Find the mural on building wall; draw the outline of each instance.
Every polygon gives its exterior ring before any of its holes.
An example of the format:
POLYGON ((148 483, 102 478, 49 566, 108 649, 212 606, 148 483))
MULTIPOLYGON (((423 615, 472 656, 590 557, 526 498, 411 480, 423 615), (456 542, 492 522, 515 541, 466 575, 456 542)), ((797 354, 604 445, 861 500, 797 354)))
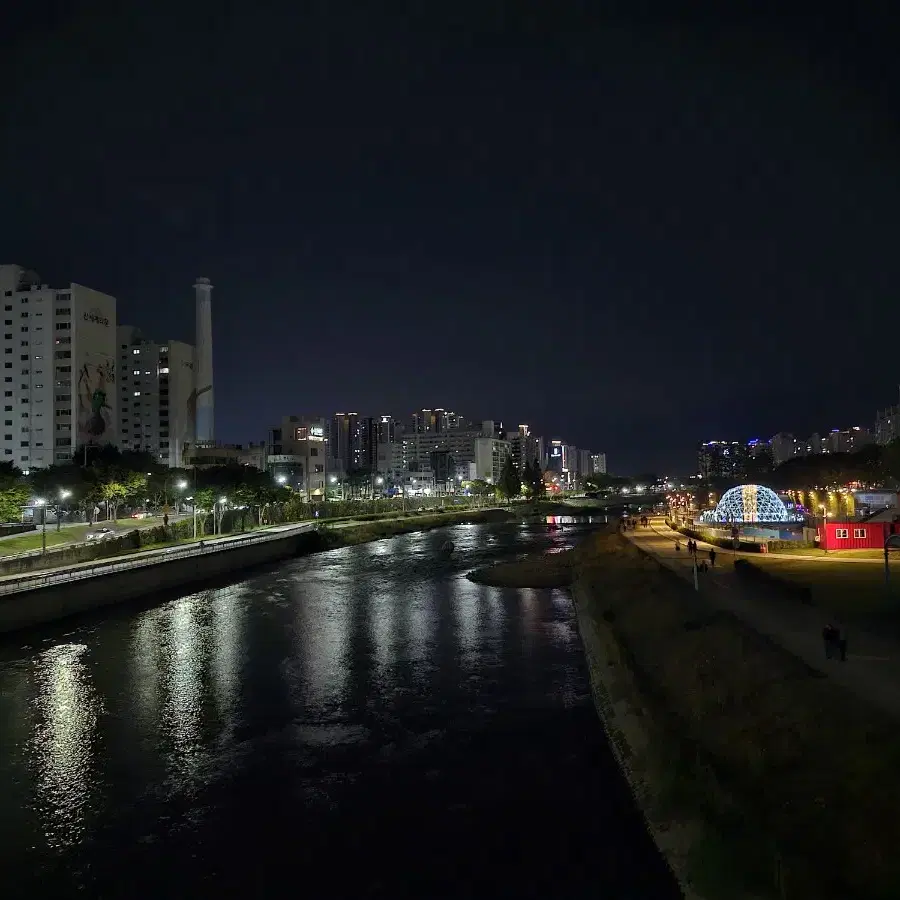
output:
POLYGON ((115 370, 114 363, 105 357, 97 360, 89 360, 80 367, 78 376, 77 425, 77 441, 83 444, 102 444, 114 440, 113 413, 109 400, 115 380, 115 370))

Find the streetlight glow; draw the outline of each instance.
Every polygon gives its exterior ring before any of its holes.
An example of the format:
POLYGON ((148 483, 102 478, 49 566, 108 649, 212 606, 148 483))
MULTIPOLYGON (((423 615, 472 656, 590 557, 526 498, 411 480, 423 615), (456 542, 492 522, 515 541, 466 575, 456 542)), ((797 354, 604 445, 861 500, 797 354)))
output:
POLYGON ((179 490, 183 490, 187 488, 188 485, 186 480, 180 480, 176 485, 179 490))
POLYGON ((285 475, 278 475, 276 479, 276 481, 280 484, 285 484, 287 480, 287 476, 285 475))

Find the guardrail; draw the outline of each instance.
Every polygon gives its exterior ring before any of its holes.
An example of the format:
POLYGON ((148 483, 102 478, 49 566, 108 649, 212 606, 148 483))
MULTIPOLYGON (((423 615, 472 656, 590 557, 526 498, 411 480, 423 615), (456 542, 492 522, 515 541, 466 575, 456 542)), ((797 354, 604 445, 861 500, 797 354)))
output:
POLYGON ((231 537, 179 547, 145 551, 135 558, 113 561, 99 561, 95 564, 76 564, 77 568, 54 570, 0 580, 0 595, 38 589, 57 584, 86 579, 128 570, 146 567, 186 557, 207 555, 255 543, 261 543, 284 538, 294 532, 309 528, 311 524, 307 522, 291 527, 284 527, 279 531, 271 531, 238 537, 231 537))

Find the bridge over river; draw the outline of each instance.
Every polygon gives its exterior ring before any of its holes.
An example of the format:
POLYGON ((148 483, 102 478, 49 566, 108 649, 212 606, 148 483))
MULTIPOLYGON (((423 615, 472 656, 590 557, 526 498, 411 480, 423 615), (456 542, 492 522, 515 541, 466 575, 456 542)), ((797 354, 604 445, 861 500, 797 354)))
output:
POLYGON ((301 559, 254 573, 243 581, 167 600, 127 605, 48 631, 12 635, 0 644, 0 830, 4 897, 504 897, 672 898, 679 896, 618 771, 595 713, 570 601, 565 592, 500 590, 471 584, 464 572, 493 558, 577 541, 579 529, 507 524, 462 526, 405 536, 301 559), (452 560, 439 550, 449 537, 458 549, 452 560))

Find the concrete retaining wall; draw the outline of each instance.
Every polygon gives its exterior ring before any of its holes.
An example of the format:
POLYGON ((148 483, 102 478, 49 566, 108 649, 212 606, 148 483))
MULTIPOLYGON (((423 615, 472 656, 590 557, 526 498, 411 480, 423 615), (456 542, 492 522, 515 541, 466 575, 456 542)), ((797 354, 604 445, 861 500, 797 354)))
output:
POLYGON ((169 560, 162 559, 157 563, 7 595, 0 596, 0 634, 61 619, 68 616, 169 589, 186 587, 236 571, 288 558, 315 549, 316 535, 308 533, 289 534, 283 538, 249 544, 231 549, 169 560))

